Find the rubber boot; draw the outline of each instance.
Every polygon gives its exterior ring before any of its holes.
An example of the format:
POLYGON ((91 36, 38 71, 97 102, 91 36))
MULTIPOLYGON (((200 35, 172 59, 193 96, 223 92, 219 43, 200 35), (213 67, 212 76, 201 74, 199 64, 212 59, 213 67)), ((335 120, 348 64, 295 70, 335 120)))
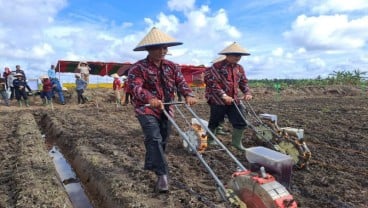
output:
MULTIPOLYGON (((207 142, 207 143, 210 147, 210 145, 213 146, 219 145, 217 143, 211 135, 207 133, 207 139, 208 137, 207 142)), ((217 128, 213 129, 210 128, 209 130, 215 135, 216 135, 217 128)))
POLYGON ((216 131, 216 135, 228 135, 228 133, 224 131, 223 132, 223 128, 221 125, 217 127, 216 131))
POLYGON ((43 106, 46 106, 47 104, 47 99, 45 98, 43 99, 42 100, 43 106))
POLYGON ((29 99, 25 100, 26 107, 29 107, 29 100, 27 100, 29 99))
POLYGON ((242 143, 244 131, 244 129, 238 129, 234 128, 233 130, 232 137, 232 146, 241 151, 245 151, 247 150, 243 147, 242 143))
POLYGON ((167 175, 160 175, 159 177, 158 175, 158 180, 157 180, 155 188, 155 192, 161 193, 165 193, 169 191, 169 188, 167 175))
POLYGON ((22 107, 22 101, 20 100, 18 100, 18 103, 19 107, 22 107))

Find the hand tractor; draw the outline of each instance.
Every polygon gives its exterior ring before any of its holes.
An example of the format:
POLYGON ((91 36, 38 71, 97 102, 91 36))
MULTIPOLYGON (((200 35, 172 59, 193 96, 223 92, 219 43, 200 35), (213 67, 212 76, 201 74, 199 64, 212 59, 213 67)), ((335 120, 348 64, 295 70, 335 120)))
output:
POLYGON ((174 105, 178 115, 174 120, 167 111, 163 109, 164 113, 174 127, 178 132, 183 141, 184 148, 191 154, 196 156, 214 180, 218 191, 221 197, 230 207, 253 208, 293 208, 298 206, 286 187, 279 182, 274 176, 265 171, 270 167, 277 172, 291 174, 291 168, 293 163, 291 157, 264 147, 251 148, 247 150, 247 159, 249 155, 250 161, 259 165, 259 169, 251 170, 246 169, 243 165, 221 142, 214 133, 208 129, 206 121, 197 116, 190 106, 179 101, 174 103, 164 103, 164 105, 174 105), (206 155, 210 150, 207 149, 207 134, 213 137, 215 141, 221 149, 215 153, 222 153, 234 163, 231 167, 235 167, 234 172, 230 175, 228 184, 225 186, 213 169, 210 167, 208 159, 206 155), (183 119, 187 126, 181 129, 175 120, 183 119), (187 120, 188 114, 192 117, 191 121, 187 120))

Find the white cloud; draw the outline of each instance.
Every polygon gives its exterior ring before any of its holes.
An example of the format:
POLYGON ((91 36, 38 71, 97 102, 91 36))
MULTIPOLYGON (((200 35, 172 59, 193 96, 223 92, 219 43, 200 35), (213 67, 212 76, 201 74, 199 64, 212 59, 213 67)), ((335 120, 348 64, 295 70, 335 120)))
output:
POLYGON ((284 37, 292 42, 299 47, 303 47, 307 50, 332 50, 355 49, 364 47, 368 39, 368 33, 367 29, 368 21, 368 16, 351 20, 345 15, 322 16, 314 17, 308 17, 304 15, 300 15, 294 22, 291 31, 284 32, 284 37))
POLYGON ((304 9, 309 9, 311 12, 319 14, 344 13, 358 11, 367 11, 368 7, 368 1, 366 0, 323 0, 325 1, 317 0, 297 0, 296 5, 300 8, 304 9))
POLYGON ((284 51, 283 48, 276 48, 276 49, 272 51, 272 54, 277 57, 280 57, 284 55, 284 51))
POLYGON ((311 66, 318 68, 322 68, 326 66, 325 60, 324 62, 321 58, 311 58, 308 62, 310 65, 311 66))
POLYGON ((320 3, 312 7, 312 11, 314 12, 323 14, 331 12, 335 12, 337 13, 344 12, 361 11, 368 10, 368 1, 366 0, 327 0, 318 2, 320 3))
POLYGON ((190 11, 187 15, 188 21, 189 24, 193 26, 194 29, 199 30, 203 29, 208 26, 208 22, 209 18, 205 14, 209 12, 209 8, 206 6, 204 6, 199 10, 190 11))
POLYGON ((303 47, 302 47, 298 49, 297 52, 298 54, 302 54, 306 52, 306 49, 303 47))
POLYGON ((44 58, 44 57, 53 53, 54 53, 54 51, 51 45, 50 45, 46 43, 42 43, 44 44, 37 45, 33 47, 31 52, 30 55, 35 57, 38 58, 44 58))
POLYGON ((55 14, 60 10, 64 8, 67 4, 67 0, 31 0, 33 1, 15 0, 10 1, 6 0, 0 0, 0 15, 1 23, 2 27, 8 27, 15 28, 23 30, 36 29, 43 26, 47 25, 53 22, 55 14))
POLYGON ((163 31, 168 32, 174 32, 178 31, 178 29, 179 21, 177 17, 173 15, 165 15, 164 13, 160 13, 157 18, 159 20, 156 22, 149 18, 145 18, 145 22, 146 22, 149 28, 149 29, 153 27, 154 26, 158 28, 163 31))
POLYGON ((194 8, 195 0, 184 0, 186 1, 180 0, 169 0, 168 2, 168 6, 171 10, 180 11, 185 11, 190 10, 194 8))

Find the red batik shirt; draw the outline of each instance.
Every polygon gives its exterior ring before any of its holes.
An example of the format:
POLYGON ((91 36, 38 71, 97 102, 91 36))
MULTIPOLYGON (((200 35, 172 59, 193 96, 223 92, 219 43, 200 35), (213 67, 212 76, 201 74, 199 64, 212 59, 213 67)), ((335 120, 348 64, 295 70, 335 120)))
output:
POLYGON ((48 79, 44 79, 42 80, 43 88, 43 92, 51 92, 52 90, 52 84, 50 80, 48 79))
POLYGON ((222 105, 226 105, 221 97, 225 94, 231 97, 238 103, 239 99, 238 94, 238 88, 245 94, 250 94, 250 90, 248 86, 248 80, 245 74, 245 72, 242 66, 238 64, 231 64, 226 60, 222 60, 224 61, 217 62, 210 67, 206 69, 205 74, 205 78, 206 87, 205 96, 209 104, 222 105))
POLYGON ((121 82, 120 79, 114 78, 113 85, 113 90, 118 90, 119 92, 122 88, 121 82))
MULTIPOLYGON (((137 62, 131 66, 128 76, 127 85, 128 90, 132 95, 132 99, 136 114, 139 115, 152 115, 160 118, 163 110, 156 108, 152 108, 144 105, 148 104, 150 99, 156 98, 164 102, 169 102, 174 101, 176 89, 177 86, 179 92, 185 97, 188 96, 193 96, 192 91, 187 84, 181 71, 179 65, 167 60, 162 60, 161 67, 157 67, 152 61, 147 58, 137 62), (165 101, 165 94, 164 89, 166 89, 167 94, 167 98, 165 101)), ((171 115, 173 111, 171 107, 170 111, 171 115)))

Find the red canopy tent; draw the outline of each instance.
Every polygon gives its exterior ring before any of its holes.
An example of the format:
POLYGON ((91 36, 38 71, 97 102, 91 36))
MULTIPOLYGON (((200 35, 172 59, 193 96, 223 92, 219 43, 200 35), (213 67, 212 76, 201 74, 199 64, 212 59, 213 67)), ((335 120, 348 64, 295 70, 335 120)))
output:
POLYGON ((200 87, 200 86, 204 86, 204 72, 206 69, 206 67, 202 65, 198 66, 188 65, 181 65, 181 70, 183 74, 185 79, 189 84, 194 85, 200 87))
MULTIPOLYGON (((125 73, 125 72, 131 65, 131 63, 124 63, 104 62, 98 62, 88 61, 87 63, 91 69, 90 74, 103 76, 110 75, 116 73, 118 73, 120 76, 125 73)), ((59 60, 56 66, 56 70, 57 72, 66 73, 78 73, 77 67, 79 62, 80 61, 69 61, 59 60)))
MULTIPOLYGON (((123 63, 105 62, 88 61, 87 63, 91 69, 90 74, 95 75, 105 76, 109 76, 116 73, 120 76, 127 73, 127 71, 132 64, 127 62, 123 63)), ((181 65, 181 70, 183 74, 186 81, 190 84, 198 86, 202 86, 204 81, 203 77, 206 67, 202 65, 201 66, 185 65, 181 65)), ((56 71, 63 73, 78 73, 77 68, 79 61, 71 61, 59 60, 56 66, 56 71)))

